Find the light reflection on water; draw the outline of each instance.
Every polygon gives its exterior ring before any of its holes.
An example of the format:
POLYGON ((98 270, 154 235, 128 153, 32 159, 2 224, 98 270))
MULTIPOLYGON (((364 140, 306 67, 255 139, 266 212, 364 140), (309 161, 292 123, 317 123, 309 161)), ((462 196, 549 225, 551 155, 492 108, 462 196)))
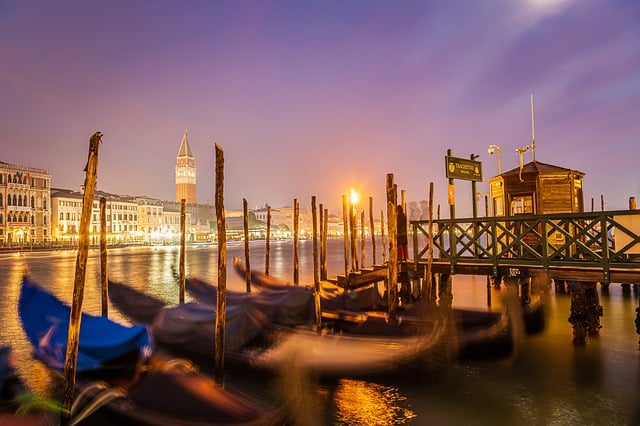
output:
POLYGON ((407 406, 407 398, 400 393, 399 389, 376 383, 350 379, 341 379, 334 394, 335 406, 335 425, 364 425, 379 426, 395 424, 406 424, 417 415, 407 406))
MULTIPOLYGON (((600 294, 604 313, 600 338, 591 338, 585 348, 574 348, 571 343, 571 328, 568 321, 570 302, 568 295, 554 294, 549 299, 549 316, 545 332, 518 342, 518 353, 510 359, 495 362, 442 365, 437 374, 411 378, 406 377, 373 381, 341 379, 328 390, 324 385, 318 385, 315 395, 322 405, 324 423, 346 425, 373 424, 450 425, 631 425, 640 423, 638 414, 639 366, 638 339, 633 323, 638 302, 636 292, 623 293, 621 286, 612 284, 608 294, 600 294)), ((63 300, 71 301, 76 257, 74 250, 52 252, 0 253, 0 285, 4 294, 0 301, 0 344, 10 344, 15 348, 21 374, 35 391, 44 392, 50 387, 50 380, 41 365, 30 357, 30 349, 17 316, 17 303, 20 279, 25 271, 63 300)), ((109 278, 129 284, 172 303, 177 303, 179 292, 177 284, 179 247, 113 249, 109 251, 109 278)), ((454 305, 487 309, 486 277, 455 276, 454 281, 454 305)), ((187 249, 186 274, 217 282, 217 250, 215 246, 198 246, 187 249)), ((89 255, 83 310, 93 314, 100 314, 99 261, 97 250, 89 255)), ((291 241, 273 241, 271 245, 271 274, 292 281, 293 275, 291 241)), ((244 243, 230 243, 227 247, 227 288, 243 291, 246 283, 233 270, 232 256, 244 257, 244 243)), ((329 240, 328 275, 333 276, 344 272, 343 240, 329 240)), ((312 283, 312 241, 300 241, 300 284, 312 283)), ((256 270, 264 270, 264 242, 252 242, 251 247, 251 267, 256 270)), ((493 289, 491 310, 499 310, 504 290, 493 289)), ((111 306, 110 317, 123 322, 127 321, 111 306)))

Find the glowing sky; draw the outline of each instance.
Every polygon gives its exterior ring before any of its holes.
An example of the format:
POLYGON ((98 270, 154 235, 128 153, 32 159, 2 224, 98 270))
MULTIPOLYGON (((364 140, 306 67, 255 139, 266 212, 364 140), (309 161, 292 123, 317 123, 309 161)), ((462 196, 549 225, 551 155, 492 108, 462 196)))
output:
MULTIPOLYGON (((366 197, 373 196, 376 210, 384 208, 386 173, 392 173, 409 200, 427 199, 429 183, 434 181, 436 201, 448 215, 444 157, 449 147, 458 158, 480 153, 485 182, 478 184, 478 191, 487 191, 486 179, 497 174, 497 157, 486 152, 489 144, 501 145, 503 171, 519 166, 515 149, 531 143, 530 93, 534 93, 536 160, 585 172, 585 206, 603 193, 607 210, 627 208, 629 196, 640 196, 640 2, 628 0, 553 0, 289 1, 56 1, 0 0, 0 160, 50 170, 54 187, 77 188, 83 183, 89 138, 96 130, 105 133, 99 155, 98 189, 119 194, 146 195, 171 201, 175 198, 174 166, 183 131, 186 127, 198 169, 198 202, 214 199, 214 142, 223 147, 225 158, 225 207, 239 210, 245 197, 251 207, 262 205, 286 206, 298 197, 302 208, 309 207, 312 194, 332 212, 340 213, 341 195, 354 186, 366 197)), ((456 180, 457 217, 470 217, 470 183, 456 180)))

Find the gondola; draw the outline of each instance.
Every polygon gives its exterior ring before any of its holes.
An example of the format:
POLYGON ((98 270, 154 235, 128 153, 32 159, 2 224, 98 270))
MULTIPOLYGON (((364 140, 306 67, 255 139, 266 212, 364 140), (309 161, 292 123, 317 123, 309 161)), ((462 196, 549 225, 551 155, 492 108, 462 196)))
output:
MULTIPOLYGON (((387 333, 389 328, 394 328, 396 333, 410 335, 416 332, 422 322, 444 316, 448 318, 448 328, 445 340, 450 358, 458 360, 486 360, 506 358, 514 353, 518 332, 516 328, 517 318, 505 309, 498 311, 484 311, 460 308, 440 308, 431 304, 420 302, 401 307, 396 313, 396 321, 389 321, 384 299, 367 306, 367 300, 377 300, 368 293, 373 289, 377 294, 378 290, 375 286, 363 289, 347 291, 329 282, 322 282, 321 305, 331 313, 331 303, 324 303, 328 300, 336 300, 337 296, 344 300, 357 300, 360 311, 351 311, 349 318, 359 318, 349 327, 347 322, 341 324, 346 332, 356 332, 362 334, 375 335, 387 333)), ((302 296, 306 292, 307 297, 312 298, 313 290, 310 286, 294 286, 284 281, 257 271, 251 271, 250 278, 256 293, 264 298, 271 294, 294 292, 302 296)), ((216 291, 214 285, 195 278, 187 279, 186 288, 190 295, 202 302, 214 303, 216 291)), ((241 277, 246 277, 246 268, 237 256, 234 260, 234 268, 241 277)))
MULTIPOLYGON (((366 377, 386 375, 404 369, 417 367, 439 348, 446 325, 444 320, 420 325, 420 330, 409 335, 388 332, 385 336, 335 332, 322 329, 320 333, 309 327, 280 326, 273 324, 262 310, 258 309, 253 298, 231 293, 226 305, 227 310, 224 354, 231 366, 275 374, 287 368, 292 362, 319 377, 327 378, 340 377, 366 377), (243 323, 259 324, 254 333, 244 331, 234 323, 234 316, 237 311, 259 320, 248 320, 243 323), (232 342, 227 345, 228 338, 232 342)), ((113 305, 133 322, 146 320, 155 342, 178 356, 187 356, 199 362, 211 363, 215 352, 214 339, 216 307, 212 305, 192 302, 176 305, 166 305, 159 308, 155 315, 138 316, 138 306, 160 306, 162 302, 123 283, 109 282, 109 295, 113 305)))
MULTIPOLYGON (((322 305, 327 307, 329 311, 335 306, 336 301, 347 301, 344 307, 348 309, 357 309, 368 312, 374 311, 379 312, 386 310, 388 306, 385 298, 375 298, 379 293, 376 285, 371 285, 361 288, 347 291, 333 283, 324 280, 321 284, 321 291, 322 305)), ((523 332, 527 335, 534 335, 544 330, 545 324, 545 313, 544 298, 534 294, 525 304, 518 307, 512 306, 513 311, 520 310, 521 318, 514 319, 523 326, 523 332)), ((485 312, 469 309, 452 308, 451 313, 459 327, 464 329, 481 327, 497 320, 500 312, 485 312)), ((312 286, 293 286, 288 282, 266 274, 264 272, 251 270, 250 278, 251 286, 260 291, 268 291, 291 290, 295 288, 298 293, 304 291, 313 292, 312 286)), ((193 278, 187 280, 187 288, 190 293, 199 300, 211 300, 212 290, 203 282, 193 278)), ((418 314, 423 314, 427 307, 420 301, 400 308, 400 314, 407 319, 418 314)), ((244 278, 246 277, 246 268, 238 256, 233 259, 234 268, 238 275, 244 278)))
MULTIPOLYGON (((113 425, 156 425, 173 426, 282 424, 286 416, 285 408, 275 408, 247 394, 217 385, 210 376, 200 373, 190 362, 162 357, 154 352, 150 335, 146 327, 141 325, 127 326, 99 317, 83 313, 80 329, 76 378, 75 398, 70 416, 70 424, 113 425)), ((22 282, 19 304, 19 315, 26 334, 33 348, 35 357, 41 360, 59 380, 64 367, 70 311, 70 307, 26 276, 22 282)))

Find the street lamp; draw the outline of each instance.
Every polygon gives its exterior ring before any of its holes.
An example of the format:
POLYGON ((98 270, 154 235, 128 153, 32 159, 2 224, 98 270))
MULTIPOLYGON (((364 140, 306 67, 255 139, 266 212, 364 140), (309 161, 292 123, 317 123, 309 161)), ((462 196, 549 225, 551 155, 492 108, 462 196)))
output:
POLYGON ((502 174, 501 155, 501 147, 498 145, 493 144, 489 146, 488 151, 489 154, 494 154, 492 153, 497 152, 498 166, 498 174, 502 174))

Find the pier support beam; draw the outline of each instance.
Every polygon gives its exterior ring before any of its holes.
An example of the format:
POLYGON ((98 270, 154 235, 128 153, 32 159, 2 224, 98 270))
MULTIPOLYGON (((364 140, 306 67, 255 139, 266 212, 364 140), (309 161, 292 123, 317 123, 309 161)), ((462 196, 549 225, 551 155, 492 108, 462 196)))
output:
POLYGON ((597 283, 591 282, 568 281, 568 285, 571 298, 571 311, 569 321, 573 327, 573 341, 574 345, 584 346, 588 336, 597 336, 601 327, 600 322, 600 318, 603 314, 603 308, 599 303, 599 299, 597 291, 597 283))
POLYGON ((450 308, 452 305, 452 301, 453 297, 452 292, 452 281, 453 277, 449 274, 440 274, 438 289, 438 298, 440 307, 445 307, 450 308))
POLYGON ((640 351, 640 307, 637 307, 636 310, 636 315, 635 322, 636 332, 639 336, 638 344, 638 348, 640 351))

